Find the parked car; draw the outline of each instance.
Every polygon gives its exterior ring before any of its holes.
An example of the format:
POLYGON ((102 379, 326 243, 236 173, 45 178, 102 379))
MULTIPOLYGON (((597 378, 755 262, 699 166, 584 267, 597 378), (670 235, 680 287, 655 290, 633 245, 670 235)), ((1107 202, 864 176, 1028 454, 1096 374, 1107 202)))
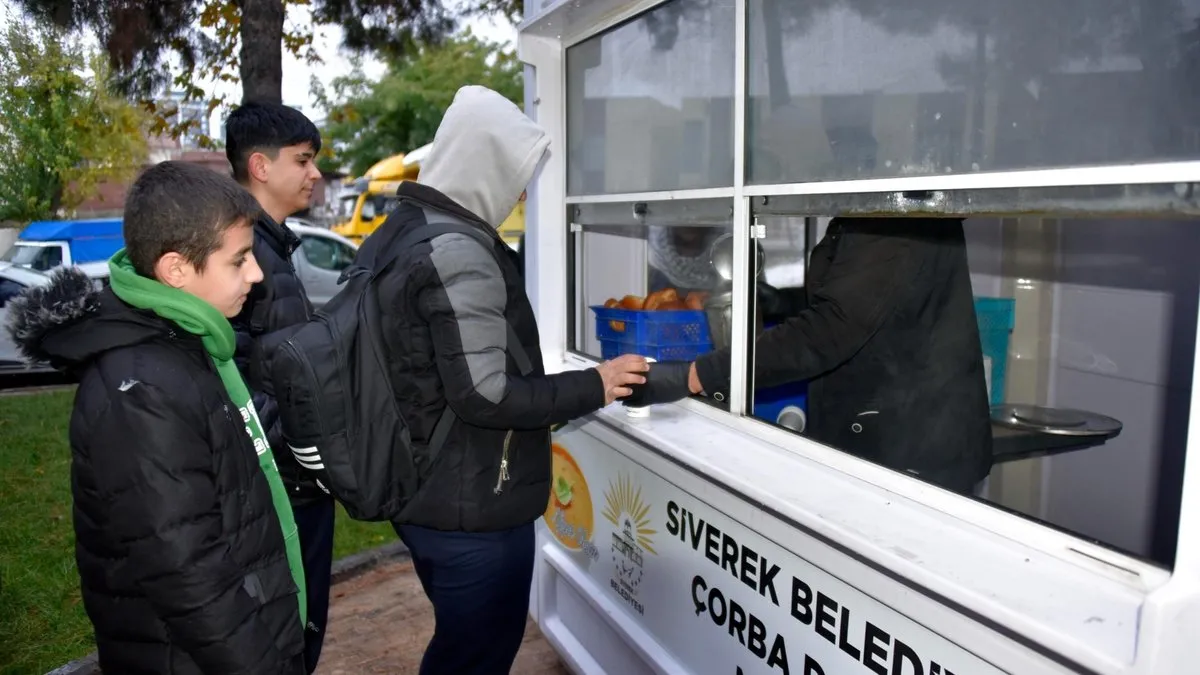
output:
POLYGON ((352 264, 357 252, 357 246, 350 240, 327 229, 299 224, 288 218, 287 225, 300 239, 301 244, 293 254, 292 259, 298 276, 315 308, 319 308, 327 302, 340 290, 338 280, 342 271, 352 264))
POLYGON ((8 318, 7 314, 9 301, 30 287, 45 285, 49 282, 49 277, 40 272, 6 262, 0 262, 0 369, 24 365, 19 353, 11 341, 5 328, 8 318))

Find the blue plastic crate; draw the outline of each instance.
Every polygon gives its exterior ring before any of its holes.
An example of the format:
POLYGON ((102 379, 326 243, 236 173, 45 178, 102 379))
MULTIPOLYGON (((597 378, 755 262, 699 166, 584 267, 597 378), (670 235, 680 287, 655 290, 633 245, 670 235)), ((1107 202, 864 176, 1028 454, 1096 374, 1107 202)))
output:
POLYGON ((694 310, 642 311, 592 306, 596 319, 596 335, 601 343, 602 358, 607 359, 624 354, 638 354, 661 361, 693 360, 699 356, 712 350, 706 312, 694 310))
POLYGON ((681 310, 647 311, 591 306, 596 316, 596 335, 599 340, 609 340, 650 345, 666 345, 697 344, 711 341, 705 312, 698 310, 681 310))
POLYGON ((991 405, 998 405, 1004 402, 1005 379, 1010 336, 1015 324, 1015 299, 1009 298, 975 297, 975 310, 982 346, 982 352, 992 360, 991 388, 991 405))
POLYGON ((660 362, 675 361, 693 361, 702 355, 712 350, 712 343, 701 343, 686 345, 663 345, 659 346, 639 344, 631 341, 601 340, 601 359, 608 360, 626 354, 636 354, 654 359, 660 362))

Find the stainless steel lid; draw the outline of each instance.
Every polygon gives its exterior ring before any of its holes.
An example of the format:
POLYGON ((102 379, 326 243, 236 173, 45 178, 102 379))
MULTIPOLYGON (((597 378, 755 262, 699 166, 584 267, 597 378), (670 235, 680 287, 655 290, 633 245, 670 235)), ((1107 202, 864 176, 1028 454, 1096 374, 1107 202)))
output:
MULTIPOLYGON (((721 278, 727 281, 732 280, 733 268, 733 235, 727 233, 716 239, 710 247, 710 260, 714 269, 721 278)), ((764 267, 765 255, 761 242, 753 241, 757 255, 756 276, 760 276, 764 267)))
POLYGON ((1113 436, 1120 432, 1123 426, 1121 422, 1105 415, 1079 410, 1050 408, 1024 404, 1003 404, 991 408, 991 418, 993 422, 1012 428, 1056 435, 1073 436, 1113 436))

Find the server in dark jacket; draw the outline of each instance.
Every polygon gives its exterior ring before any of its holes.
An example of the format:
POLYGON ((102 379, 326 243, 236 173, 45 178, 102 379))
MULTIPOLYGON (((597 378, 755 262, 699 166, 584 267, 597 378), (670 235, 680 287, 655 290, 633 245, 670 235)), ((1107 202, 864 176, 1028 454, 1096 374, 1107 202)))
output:
POLYGON ((402 183, 399 205, 382 227, 403 230, 449 220, 475 228, 475 233, 445 233, 405 251, 379 285, 386 348, 395 397, 409 427, 422 484, 396 524, 397 532, 411 550, 416 571, 435 608, 436 629, 421 666, 422 675, 496 675, 508 673, 520 645, 526 623, 534 557, 534 521, 544 512, 550 496, 551 452, 548 426, 590 413, 629 392, 628 384, 642 382, 646 363, 642 357, 621 357, 593 369, 546 375, 543 370, 536 321, 518 270, 518 256, 497 235, 496 228, 514 208, 549 145, 547 134, 507 99, 488 89, 472 86, 460 89, 444 117, 418 182, 402 183), (447 406, 459 419, 443 430, 445 440, 435 461, 429 461, 428 448, 447 406))
POLYGON ((261 204, 263 211, 255 223, 254 255, 264 273, 263 282, 256 284, 241 313, 233 321, 238 340, 237 361, 249 385, 261 420, 268 430, 269 441, 292 502, 303 551, 308 589, 307 661, 310 674, 315 671, 323 642, 328 612, 335 512, 333 499, 303 471, 280 436, 277 403, 270 384, 270 359, 277 347, 310 318, 313 310, 290 257, 301 244, 298 238, 284 223, 287 217, 308 207, 315 183, 321 176, 314 159, 321 146, 320 134, 314 124, 300 112, 285 105, 248 103, 235 110, 226 122, 227 155, 235 177, 261 204))
MULTIPOLYGON (((953 491, 969 494, 987 475, 991 467, 992 439, 981 345, 975 313, 961 219, 899 218, 834 218, 821 242, 813 249, 806 276, 808 307, 782 325, 762 333, 755 346, 755 387, 766 387, 809 379, 808 436, 825 444, 900 471, 908 472, 953 491)), ((702 391, 714 397, 725 397, 730 382, 730 354, 724 349, 699 358, 688 376, 686 365, 655 367, 644 395, 660 402, 702 391)))
POLYGON ((93 625, 102 671, 114 675, 251 675, 304 673, 300 593, 303 583, 298 543, 289 552, 284 533, 296 537, 282 483, 270 462, 261 462, 256 450, 263 433, 252 421, 250 399, 233 363, 234 335, 226 317, 236 314, 252 284, 262 276, 249 251, 257 204, 230 179, 200 166, 166 162, 149 169, 133 187, 127 200, 124 229, 126 248, 111 262, 111 287, 98 293, 85 275, 72 267, 58 272, 48 286, 33 289, 10 304, 10 331, 27 356, 73 372, 81 378, 69 427, 75 551, 85 609, 93 625))

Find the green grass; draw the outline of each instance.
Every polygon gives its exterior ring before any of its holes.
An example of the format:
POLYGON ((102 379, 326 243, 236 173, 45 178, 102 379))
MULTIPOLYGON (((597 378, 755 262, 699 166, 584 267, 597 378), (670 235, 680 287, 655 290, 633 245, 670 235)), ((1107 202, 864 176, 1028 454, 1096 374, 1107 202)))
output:
POLYGON ((37 395, 0 397, 0 502, 0 636, 0 674, 9 675, 43 673, 94 649, 91 626, 83 610, 74 562, 69 479, 70 456, 66 429, 73 398, 73 391, 37 395))
MULTIPOLYGON (((0 397, 0 675, 26 675, 45 672, 94 650, 92 629, 83 608, 74 561, 69 478, 70 452, 67 440, 67 426, 73 399, 73 390, 34 395, 0 397)), ((352 522, 339 506, 335 538, 335 559, 397 540, 388 524, 352 522)))
POLYGON ((342 507, 338 504, 335 530, 334 553, 335 560, 369 549, 399 541, 390 524, 384 523, 369 523, 353 520, 347 515, 342 507))

